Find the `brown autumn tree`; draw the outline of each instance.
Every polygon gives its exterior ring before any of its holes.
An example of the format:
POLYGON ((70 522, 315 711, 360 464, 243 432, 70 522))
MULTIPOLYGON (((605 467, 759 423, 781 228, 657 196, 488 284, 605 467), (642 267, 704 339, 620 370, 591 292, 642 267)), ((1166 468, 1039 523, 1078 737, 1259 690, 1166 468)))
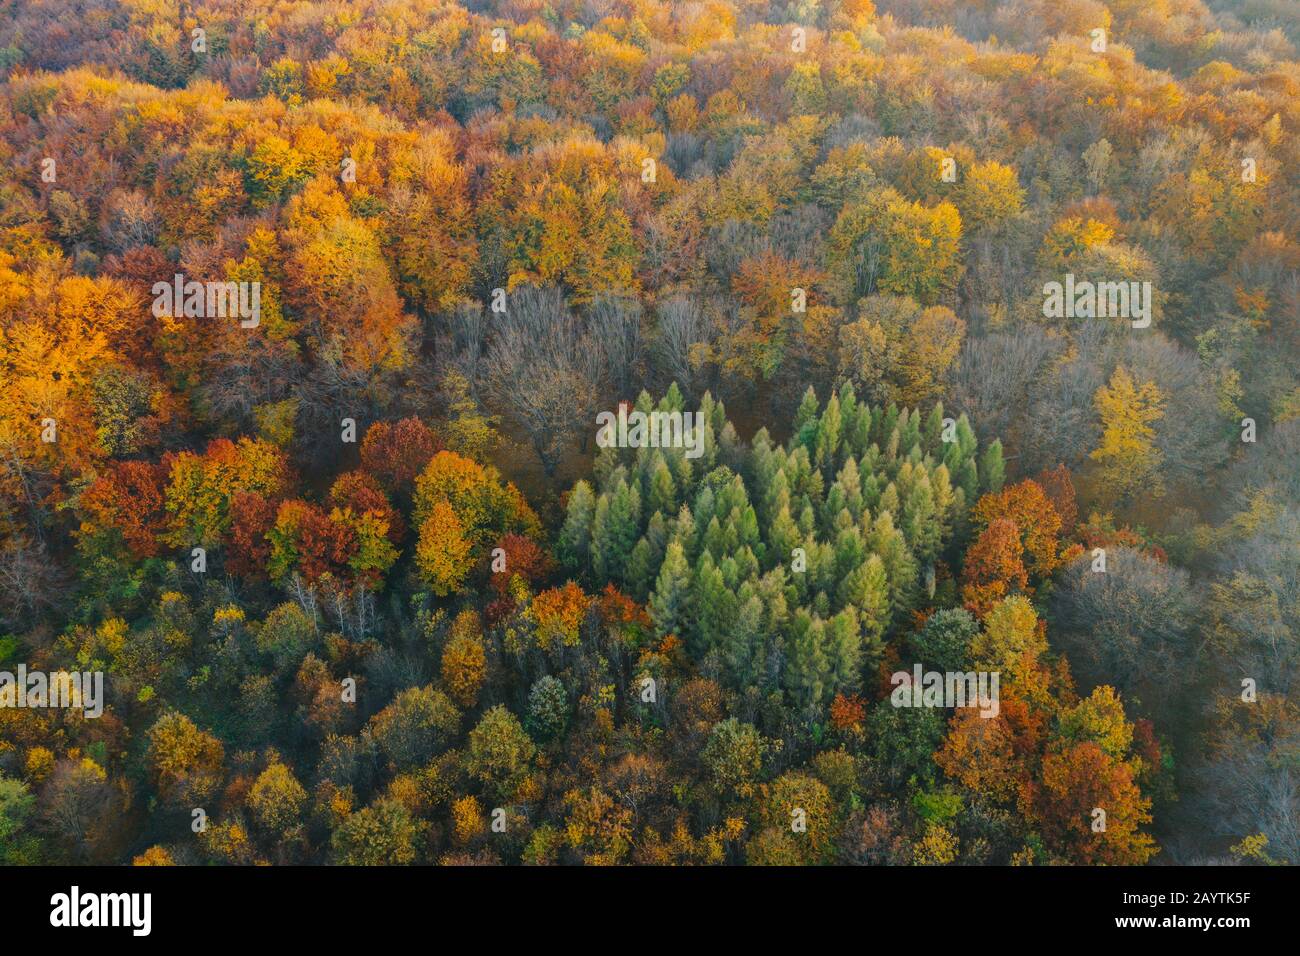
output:
POLYGON ((1139 865, 1148 861, 1158 849, 1153 838, 1139 828, 1151 822, 1150 800, 1143 796, 1134 780, 1131 767, 1109 755, 1094 741, 1085 741, 1044 756, 1039 779, 1023 787, 1019 806, 1038 828, 1050 850, 1073 862, 1094 865, 1139 865))

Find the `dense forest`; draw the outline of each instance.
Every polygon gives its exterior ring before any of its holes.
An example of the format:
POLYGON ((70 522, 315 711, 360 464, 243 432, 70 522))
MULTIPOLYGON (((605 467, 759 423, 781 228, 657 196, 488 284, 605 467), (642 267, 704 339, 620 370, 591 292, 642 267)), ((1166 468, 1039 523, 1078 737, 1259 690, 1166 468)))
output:
POLYGON ((0 699, 0 861, 9 864, 1084 864, 1300 863, 1300 8, 1288 0, 585 0, 7 0, 0 26, 0 672, 103 674, 101 710, 0 699), (991 674, 992 707, 935 705, 898 674, 991 674), (598 434, 606 415, 695 425, 695 444, 598 434))

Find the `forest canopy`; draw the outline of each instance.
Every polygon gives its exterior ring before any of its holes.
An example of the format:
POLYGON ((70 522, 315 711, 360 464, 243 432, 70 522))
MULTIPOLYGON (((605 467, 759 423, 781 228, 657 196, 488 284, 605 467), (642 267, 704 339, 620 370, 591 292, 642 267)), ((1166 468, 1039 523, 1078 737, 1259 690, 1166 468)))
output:
POLYGON ((550 0, 206 0, 178 7, 107 0, 45 0, 0 10, 0 862, 11 864, 1087 864, 1300 862, 1300 482, 1300 12, 1280 0, 550 0), (102 708, 19 703, 18 670, 102 676, 102 708), (930 702, 911 673, 997 678, 985 708, 930 702), (600 415, 675 422, 699 443, 605 440, 600 415))

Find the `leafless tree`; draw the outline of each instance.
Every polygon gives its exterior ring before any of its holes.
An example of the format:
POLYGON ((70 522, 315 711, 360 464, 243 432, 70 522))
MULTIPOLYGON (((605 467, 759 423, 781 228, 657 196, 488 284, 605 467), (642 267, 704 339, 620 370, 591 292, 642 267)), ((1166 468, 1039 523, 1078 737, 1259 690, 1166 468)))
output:
POLYGON ((642 308, 638 300, 612 296, 601 296, 595 300, 588 312, 590 332, 598 343, 608 363, 608 373, 616 398, 632 398, 638 383, 638 365, 643 353, 642 334, 642 308))
POLYGON ((66 577, 43 542, 33 542, 21 534, 7 540, 0 549, 0 621, 11 627, 25 628, 33 625, 37 616, 42 610, 52 607, 60 588, 66 584, 66 577))
POLYGON ((658 310, 658 325, 657 350, 660 368, 670 381, 676 381, 681 389, 690 396, 696 392, 695 383, 698 371, 691 361, 692 350, 698 345, 706 344, 710 337, 706 316, 698 301, 686 296, 675 296, 662 304, 658 310))
POLYGON ((553 478, 569 441, 577 439, 583 446, 595 430, 594 419, 607 377, 606 360, 598 341, 586 330, 583 322, 568 309, 562 292, 558 288, 525 286, 510 293, 506 313, 494 316, 482 379, 489 401, 501 415, 526 433, 549 478, 553 478))
POLYGON ((1195 628, 1199 605, 1187 572, 1127 547, 1108 548, 1106 572, 1093 571, 1093 556, 1085 555, 1066 568, 1053 595, 1054 642, 1065 652, 1083 688, 1109 683, 1126 696, 1140 699, 1147 715, 1164 718, 1184 698, 1192 675, 1197 674, 1195 628))
POLYGON ((1062 345, 1042 335, 1017 334, 1013 332, 996 332, 985 336, 970 337, 965 341, 953 378, 954 408, 967 414, 983 441, 987 442, 998 436, 1005 441, 1019 423, 1013 419, 1017 409, 1024 409, 1030 385, 1043 375, 1048 362, 1062 345))
POLYGON ((138 190, 128 191, 118 189, 110 194, 105 204, 101 231, 105 242, 111 250, 122 253, 135 246, 152 245, 158 236, 161 224, 161 217, 153 203, 144 193, 138 190))

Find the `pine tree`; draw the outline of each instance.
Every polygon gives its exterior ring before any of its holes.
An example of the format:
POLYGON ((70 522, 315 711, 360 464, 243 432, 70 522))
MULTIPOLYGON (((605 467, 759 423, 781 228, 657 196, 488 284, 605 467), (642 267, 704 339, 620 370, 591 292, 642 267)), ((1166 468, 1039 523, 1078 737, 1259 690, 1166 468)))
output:
POLYGON ((647 505, 650 513, 673 513, 677 506, 675 483, 670 470, 665 461, 660 456, 657 460, 650 482, 647 501, 647 505))
POLYGON ((601 543, 601 557, 605 563, 606 575, 622 580, 627 560, 640 534, 641 498, 637 485, 620 482, 610 500, 605 538, 601 543))
POLYGON ((923 566, 932 563, 939 550, 941 538, 941 529, 938 515, 936 511, 933 492, 927 478, 923 474, 909 492, 902 509, 902 530, 917 561, 923 566))
POLYGON ((682 634, 688 622, 691 609, 691 571, 680 541, 674 541, 669 544, 652 593, 649 602, 650 616, 659 635, 682 634))
POLYGON ((836 461, 842 438, 842 420, 838 395, 832 394, 825 409, 819 419, 813 449, 813 459, 817 466, 826 469, 831 468, 836 461))
POLYGON ((790 566, 793 549, 802 545, 802 536, 787 507, 783 507, 778 513, 769 531, 770 555, 770 564, 790 566))
MULTIPOLYGON (((656 570, 661 562, 666 548, 669 536, 669 520, 663 513, 656 513, 651 516, 644 537, 650 548, 651 559, 649 565, 652 571, 656 570)), ((647 581, 647 588, 651 582, 647 581)))
POLYGON ((1000 440, 995 439, 986 449, 981 461, 979 469, 985 492, 996 493, 1000 491, 1003 485, 1005 476, 1005 467, 1002 454, 1002 448, 1000 440))
POLYGON ((591 524, 590 563, 592 573, 596 581, 608 581, 612 566, 608 559, 613 550, 613 538, 610 521, 610 496, 602 492, 595 504, 595 512, 591 524))
POLYGON ((763 604, 750 585, 746 584, 740 591, 734 621, 722 632, 720 646, 724 669, 730 685, 739 688, 751 687, 757 683, 763 669, 763 604))
POLYGON ((684 503, 679 511, 677 516, 671 523, 668 529, 668 541, 676 540, 681 544, 688 558, 694 555, 696 550, 697 527, 691 509, 684 503))
POLYGON ((784 684, 801 710, 812 710, 821 706, 824 700, 829 700, 831 665, 826 653, 824 622, 810 614, 808 610, 801 608, 794 615, 787 644, 788 651, 783 678, 784 684))
POLYGON ((589 565, 591 534, 595 508, 595 498, 591 486, 585 481, 579 481, 570 492, 565 521, 558 540, 557 552, 564 565, 574 572, 583 569, 589 565))
POLYGON ((895 528, 891 513, 885 510, 876 520, 868 537, 868 548, 880 558, 884 566, 888 583, 891 612, 899 616, 912 608, 919 573, 915 559, 907 546, 902 534, 895 528))
POLYGON ((721 645, 729 628, 733 625, 736 611, 735 596, 727 586, 722 573, 715 565, 710 554, 706 551, 702 554, 696 571, 692 602, 695 611, 692 631, 698 640, 691 642, 691 649, 697 660, 721 645))
MULTIPOLYGON (((860 689, 863 652, 862 635, 856 609, 849 605, 826 623, 825 635, 830 675, 828 694, 832 697, 837 693, 850 693, 860 689)), ((823 702, 829 704, 829 698, 823 702)))
POLYGON ((865 561, 844 578, 840 590, 840 605, 854 607, 858 613, 858 622, 862 631, 862 647, 864 656, 871 662, 878 660, 883 648, 882 638, 888 626, 891 614, 889 588, 885 567, 879 555, 870 554, 865 561))
POLYGON ((937 401, 926 420, 923 431, 924 445, 927 452, 936 455, 940 454, 942 443, 943 417, 943 404, 937 401))
POLYGON ((652 546, 644 535, 634 548, 628 560, 624 578, 631 596, 639 602, 645 602, 653 578, 655 561, 652 546))
POLYGON ((833 563, 833 573, 837 581, 841 582, 863 563, 866 556, 866 548, 860 531, 856 525, 850 525, 839 532, 836 538, 833 563))
POLYGON ((861 519, 863 506, 862 484, 860 475, 856 461, 850 455, 838 473, 833 489, 838 488, 842 496, 843 506, 854 520, 861 519))

